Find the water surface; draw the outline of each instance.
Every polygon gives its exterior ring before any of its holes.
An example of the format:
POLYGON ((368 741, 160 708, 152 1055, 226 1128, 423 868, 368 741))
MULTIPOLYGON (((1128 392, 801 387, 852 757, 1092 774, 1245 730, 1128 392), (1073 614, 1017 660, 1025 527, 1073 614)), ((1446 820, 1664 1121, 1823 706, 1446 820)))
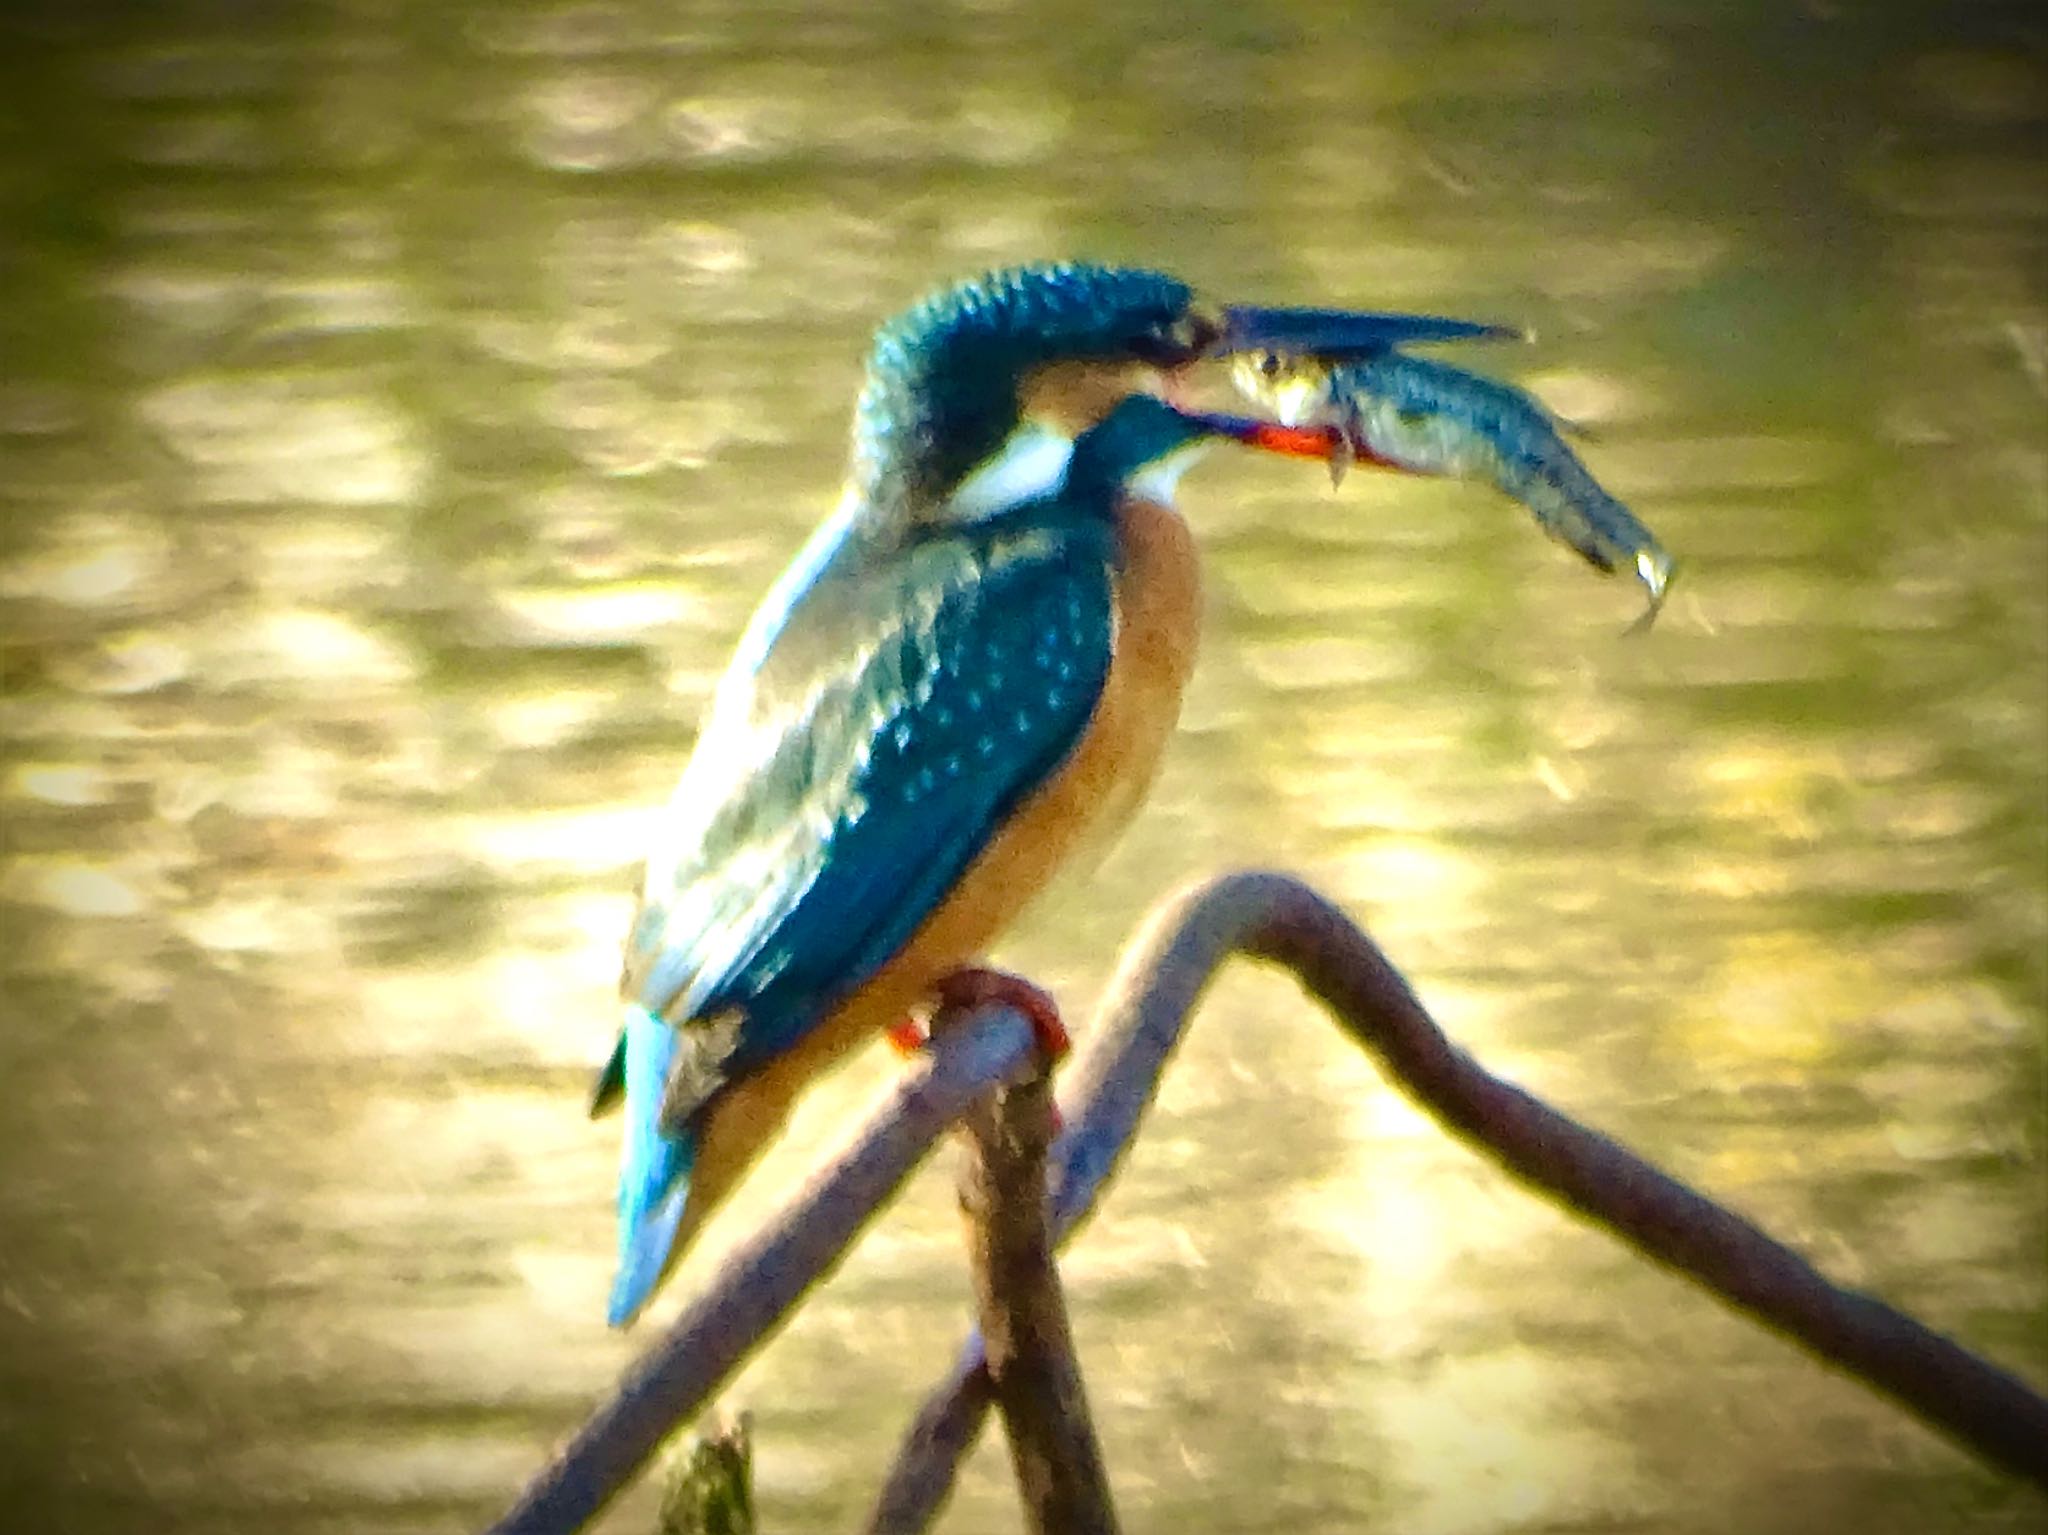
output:
MULTIPOLYGON (((584 1121, 640 849, 748 607, 833 498, 866 333, 934 281, 1000 262, 1071 253, 1164 265, 1228 297, 1401 306, 1523 322, 1541 339, 1480 358, 1593 430, 1587 461, 1687 562, 1657 630, 1625 641, 1636 606, 1479 489, 1217 460, 1187 483, 1210 582, 1204 659, 1158 792, 1097 875, 1062 887, 1003 951, 1084 1011, 1138 913, 1180 878, 1244 863, 1298 870, 1361 915, 1469 1049, 1866 1285, 2034 1378, 2048 1378, 2043 1039, 2048 1004, 2048 181, 2039 176, 2048 64, 2026 7, 1271 7, 539 5, 246 7, 195 2, 86 21, 32 6, 0 56, 0 595, 0 1077, 0 1495, 28 1529, 431 1533, 479 1527, 646 1341, 603 1329, 615 1130, 584 1121)), ((1521 1193, 1406 1109, 1280 981, 1239 974, 1200 1015, 1136 1157, 1065 1272, 1126 1528, 1142 1531, 2018 1531, 2042 1509, 1875 1401, 1521 1193)), ((730 1395, 755 1413, 766 1527, 786 1535, 852 1524, 967 1307, 946 1167, 925 1176, 730 1395)), ((879 1051, 815 1091, 761 1189, 796 1176, 895 1068, 879 1051)), ((1018 1529, 1003 1456, 985 1446, 945 1528, 1018 1529)), ((650 1529, 644 1496, 605 1527, 650 1529)))

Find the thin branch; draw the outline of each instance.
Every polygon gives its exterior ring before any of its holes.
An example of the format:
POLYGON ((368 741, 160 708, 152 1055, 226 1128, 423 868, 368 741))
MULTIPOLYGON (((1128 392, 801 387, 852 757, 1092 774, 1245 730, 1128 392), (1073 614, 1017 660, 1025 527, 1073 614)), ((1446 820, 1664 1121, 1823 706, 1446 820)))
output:
POLYGON ((1049 1079, 1044 1071, 998 1091, 966 1114, 971 1150, 962 1178, 962 1204, 969 1221, 969 1247, 993 1393, 1004 1419, 1019 1487, 1033 1535, 1116 1535, 1117 1525, 1103 1461, 1090 1418, 1048 1230, 1044 1161, 1056 1121, 1049 1079))
POLYGON ((952 1123, 978 1098, 1031 1069, 1038 1049, 1028 1023, 1011 1008, 979 1008, 959 1026, 944 1030, 840 1159, 815 1174, 798 1196, 724 1262, 711 1289, 687 1306, 658 1347, 631 1366, 614 1395, 554 1457, 493 1529, 494 1535, 558 1535, 581 1528, 632 1478, 674 1426, 698 1411, 810 1287, 832 1270, 854 1237, 952 1123))
MULTIPOLYGON (((974 1447, 995 1397, 979 1331, 971 1332, 958 1350, 948 1375, 930 1390, 904 1436, 865 1528, 865 1535, 918 1535, 929 1528, 950 1495, 960 1467, 974 1447)), ((1056 1246, 1065 1233, 1055 1231, 1056 1246)))
MULTIPOLYGON (((1287 967, 1414 1102, 1477 1150, 1536 1191, 1606 1228, 1631 1246, 1881 1394, 1996 1468, 2048 1488, 2048 1401, 2011 1375, 1878 1299, 1831 1284, 1793 1251, 1618 1145, 1483 1070, 1444 1037, 1384 955, 1344 914, 1302 883, 1277 874, 1240 873, 1193 888, 1157 908, 1127 952, 1072 1072, 1063 1105, 1070 1128, 1054 1150, 1053 1225, 1062 1242, 1089 1213, 1127 1148, 1187 1018, 1223 961, 1236 952, 1287 967)), ((930 1527, 981 1427, 991 1397, 980 1341, 970 1336, 946 1379, 929 1395, 899 1451, 867 1527, 872 1535, 913 1535, 930 1527)))

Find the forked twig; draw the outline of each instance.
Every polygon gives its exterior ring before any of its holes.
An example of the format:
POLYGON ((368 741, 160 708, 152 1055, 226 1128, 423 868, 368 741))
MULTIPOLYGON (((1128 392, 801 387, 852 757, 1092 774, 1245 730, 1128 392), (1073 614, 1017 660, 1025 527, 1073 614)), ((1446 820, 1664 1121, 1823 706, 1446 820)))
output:
MULTIPOLYGON (((1067 1131, 1057 1142, 1048 1220, 1061 1241, 1086 1217, 1131 1142, 1166 1061, 1217 968, 1234 953, 1286 967, 1423 1110, 1533 1189, 1607 1228, 1624 1241, 1883 1395, 1990 1464, 2048 1489, 2048 1401, 2018 1379, 1877 1299, 1832 1285, 1794 1252, 1624 1149, 1486 1072, 1444 1037, 1376 946, 1337 909, 1296 879, 1242 872, 1193 888, 1158 906, 1127 953, 1067 1082, 1067 1131)), ((1028 1072, 1037 1049, 1025 1019, 1006 1007, 985 1007, 945 1032, 844 1154, 726 1261, 711 1288, 688 1307, 656 1350, 629 1370, 618 1391, 536 1478, 494 1531, 530 1535, 579 1529, 622 1487, 676 1424, 698 1410, 820 1277, 942 1133, 981 1095, 1028 1072)), ((982 1424, 992 1395, 979 1337, 970 1337, 911 1425, 869 1524, 870 1531, 906 1535, 929 1528, 982 1424)))
MULTIPOLYGON (((1610 1230, 1624 1242, 1885 1396, 1990 1464, 2048 1489, 2048 1400, 2008 1373, 1872 1296, 1835 1286, 1790 1249, 1620 1146, 1485 1071, 1446 1039, 1381 952, 1343 913, 1298 880, 1253 871, 1223 876, 1162 903, 1130 944, 1062 1095, 1069 1129, 1054 1151, 1053 1223, 1061 1241, 1085 1218, 1127 1147, 1186 1020, 1222 962, 1237 953, 1288 968, 1419 1107, 1531 1188, 1610 1230)), ((912 1535, 929 1527, 978 1433, 991 1398, 980 1340, 970 1336, 913 1421, 867 1525, 870 1535, 912 1535)))

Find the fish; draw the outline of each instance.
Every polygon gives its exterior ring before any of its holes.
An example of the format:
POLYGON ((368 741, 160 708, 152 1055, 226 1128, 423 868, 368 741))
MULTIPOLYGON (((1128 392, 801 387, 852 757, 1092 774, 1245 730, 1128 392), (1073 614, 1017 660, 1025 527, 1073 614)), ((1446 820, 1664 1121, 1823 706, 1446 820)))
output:
POLYGON ((1562 435, 1567 426, 1529 394, 1501 380, 1391 348, 1339 359, 1266 351, 1244 354, 1233 363, 1233 382, 1243 395, 1278 417, 1282 426, 1326 432, 1333 481, 1354 461, 1407 471, 1489 483, 1527 508, 1546 532, 1604 572, 1631 571, 1647 593, 1647 608, 1629 628, 1637 633, 1653 624, 1678 570, 1677 563, 1645 525, 1597 481, 1562 435))

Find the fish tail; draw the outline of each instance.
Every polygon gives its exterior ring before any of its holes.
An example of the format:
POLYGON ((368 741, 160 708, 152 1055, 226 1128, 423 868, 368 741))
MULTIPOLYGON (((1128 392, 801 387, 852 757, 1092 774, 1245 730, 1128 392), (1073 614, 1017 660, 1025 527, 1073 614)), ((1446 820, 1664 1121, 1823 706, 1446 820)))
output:
POLYGON ((680 1044, 673 1027, 636 1004, 626 1007, 621 1052, 625 1095, 624 1138, 618 1204, 620 1243, 619 1265, 609 1301, 608 1322, 615 1327, 625 1327, 642 1310, 671 1263, 688 1202, 690 1176, 696 1157, 696 1135, 688 1126, 672 1134, 660 1124, 664 1092, 680 1044))
POLYGON ((1546 429, 1543 441, 1531 452, 1529 472, 1519 490, 1510 490, 1530 508, 1540 523, 1601 570, 1611 572, 1632 560, 1637 550, 1655 541, 1627 507, 1600 484, 1570 447, 1555 432, 1546 429))

